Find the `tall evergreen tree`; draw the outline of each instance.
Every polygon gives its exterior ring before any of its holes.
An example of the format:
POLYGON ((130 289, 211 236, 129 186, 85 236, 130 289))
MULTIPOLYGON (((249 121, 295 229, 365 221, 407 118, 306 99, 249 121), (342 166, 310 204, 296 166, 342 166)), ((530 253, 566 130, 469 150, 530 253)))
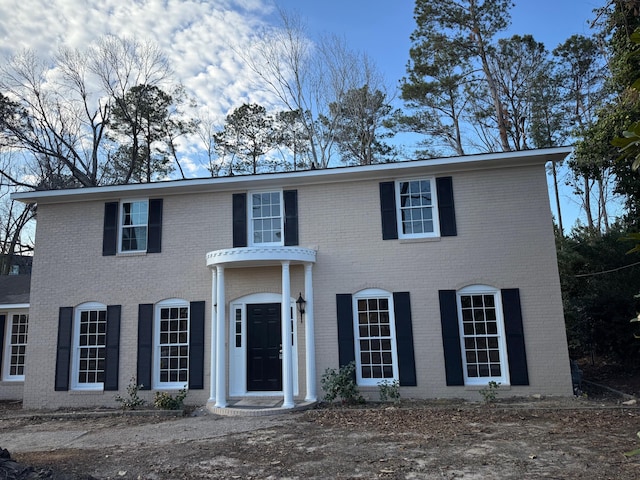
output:
POLYGON ((495 120, 500 148, 504 151, 511 150, 508 131, 508 122, 490 59, 491 46, 497 33, 506 29, 510 22, 509 8, 513 5, 511 0, 416 0, 414 16, 417 26, 411 37, 412 47, 410 52, 411 60, 408 66, 408 78, 403 81, 403 98, 416 107, 424 107, 426 115, 440 116, 441 112, 446 112, 442 125, 443 129, 439 130, 437 122, 426 123, 427 128, 441 138, 459 154, 463 151, 459 121, 466 106, 464 95, 474 95, 480 87, 490 101, 490 114, 495 120))

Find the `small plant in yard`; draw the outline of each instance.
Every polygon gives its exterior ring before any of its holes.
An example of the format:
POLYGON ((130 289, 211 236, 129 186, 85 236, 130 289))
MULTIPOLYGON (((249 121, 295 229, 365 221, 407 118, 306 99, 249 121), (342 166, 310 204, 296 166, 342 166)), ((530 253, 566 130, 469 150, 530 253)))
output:
POLYGON ((186 384, 183 389, 179 390, 175 397, 170 394, 166 392, 155 392, 154 397, 154 406, 159 409, 170 410, 181 410, 184 405, 184 400, 187 395, 186 384))
POLYGON ((343 366, 338 370, 331 368, 327 368, 321 378, 321 386, 325 393, 324 401, 331 403, 337 399, 341 399, 343 403, 351 404, 364 403, 365 401, 358 391, 355 379, 355 362, 351 362, 343 366))
POLYGON ((127 387, 127 396, 122 398, 119 394, 115 396, 115 400, 120 403, 123 410, 134 410, 139 407, 143 406, 147 403, 145 399, 140 398, 138 394, 139 390, 144 386, 139 384, 138 386, 136 376, 131 377, 129 385, 127 387))
POLYGON ((390 380, 383 380, 378 384, 379 390, 380 401, 384 402, 389 401, 396 403, 400 402, 400 386, 398 380, 388 381, 390 380))
POLYGON ((499 388, 501 384, 498 382, 490 381, 487 386, 480 390, 479 391, 483 398, 485 404, 490 404, 496 401, 498 393, 499 388))
MULTIPOLYGON (((640 455, 640 448, 627 452, 623 453, 626 457, 630 457, 640 455)), ((640 432, 637 432, 637 435, 640 439, 640 432)))

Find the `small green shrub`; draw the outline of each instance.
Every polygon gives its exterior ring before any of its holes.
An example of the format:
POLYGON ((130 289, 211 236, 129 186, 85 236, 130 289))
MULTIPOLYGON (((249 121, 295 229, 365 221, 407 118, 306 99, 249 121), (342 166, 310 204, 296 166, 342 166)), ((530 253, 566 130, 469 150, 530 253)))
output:
POLYGON ((359 392, 355 380, 355 362, 351 362, 343 366, 338 370, 331 368, 327 368, 321 378, 321 386, 325 393, 324 401, 331 403, 338 399, 345 403, 350 404, 365 403, 365 400, 359 392))
POLYGON ((183 409, 184 404, 184 400, 188 393, 185 385, 183 389, 179 390, 175 397, 170 394, 166 392, 154 392, 154 406, 159 409, 170 410, 179 410, 183 409))
POLYGON ((143 399, 139 397, 138 392, 143 386, 142 384, 138 385, 137 380, 135 376, 131 377, 129 385, 127 387, 127 396, 123 397, 117 394, 115 397, 116 402, 120 403, 122 410, 134 410, 139 407, 144 406, 147 402, 143 399))
POLYGON ((400 387, 398 379, 392 381, 386 380, 381 381, 378 385, 379 391, 380 401, 384 402, 389 401, 396 403, 400 402, 400 387))
POLYGON ((490 404, 494 402, 497 398, 499 388, 501 384, 498 382, 490 381, 485 388, 478 391, 482 396, 485 404, 490 404))

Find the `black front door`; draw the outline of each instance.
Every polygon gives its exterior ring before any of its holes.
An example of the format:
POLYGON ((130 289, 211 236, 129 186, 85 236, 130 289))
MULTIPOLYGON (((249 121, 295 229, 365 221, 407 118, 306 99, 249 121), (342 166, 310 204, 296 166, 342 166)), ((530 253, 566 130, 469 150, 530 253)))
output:
POLYGON ((281 303, 269 303, 267 304, 247 304, 247 391, 282 391, 282 386, 281 335, 281 303))

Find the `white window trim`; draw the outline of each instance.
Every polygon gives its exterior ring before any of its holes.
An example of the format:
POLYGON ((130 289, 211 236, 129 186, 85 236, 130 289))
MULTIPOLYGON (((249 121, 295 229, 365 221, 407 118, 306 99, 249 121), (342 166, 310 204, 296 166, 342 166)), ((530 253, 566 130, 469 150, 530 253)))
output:
POLYGON ((356 383, 360 386, 376 386, 385 381, 399 381, 399 374, 397 348, 397 337, 395 327, 395 309, 392 293, 381 289, 372 288, 359 291, 352 296, 353 323, 355 356, 356 362, 356 383), (363 299, 374 299, 388 299, 391 344, 392 354, 392 360, 393 378, 382 379, 374 378, 362 378, 362 372, 360 342, 360 337, 358 325, 358 300, 363 299))
POLYGON ((177 308, 186 307, 189 311, 189 320, 187 334, 187 345, 190 351, 191 347, 190 342, 191 318, 190 302, 182 299, 172 298, 156 303, 154 310, 154 317, 153 334, 154 338, 153 353, 153 367, 152 388, 155 390, 180 390, 184 388, 188 389, 188 379, 184 382, 160 382, 160 312, 162 308, 177 308))
POLYGON ((470 386, 485 386, 491 381, 499 383, 505 386, 509 385, 509 366, 506 347, 506 340, 504 322, 504 316, 502 308, 502 300, 500 290, 490 286, 484 285, 470 285, 457 291, 456 298, 461 351, 463 368, 464 380, 465 385, 470 386), (501 376, 487 377, 468 377, 467 367, 466 352, 464 341, 465 337, 463 327, 461 297, 468 295, 493 295, 495 300, 495 305, 497 321, 497 328, 498 344, 500 359, 501 376))
POLYGON ((284 214, 285 216, 284 207, 283 190, 273 189, 275 190, 264 190, 248 192, 248 205, 247 212, 248 220, 247 218, 248 228, 248 246, 284 246, 284 214), (280 223, 281 241, 277 242, 268 242, 256 243, 254 242, 253 211, 253 195, 258 194, 265 194, 268 193, 279 193, 280 209, 280 223))
MULTIPOLYGON (((1 380, 9 382, 23 382, 25 379, 25 375, 10 375, 11 349, 12 345, 11 340, 11 335, 13 320, 13 315, 29 315, 28 310, 9 310, 7 311, 2 311, 1 314, 5 315, 5 331, 0 333, 4 335, 3 339, 4 343, 4 352, 2 362, 3 367, 1 380)), ((27 334, 27 343, 28 341, 28 332, 27 334)))
POLYGON ((440 237, 440 231, 438 205, 436 186, 436 182, 434 177, 417 177, 413 178, 404 178, 395 181, 395 190, 396 212, 398 239, 431 238, 440 237), (413 181, 429 181, 430 183, 432 203, 432 208, 433 232, 429 232, 412 234, 406 234, 403 232, 402 213, 400 190, 400 184, 406 182, 410 182, 413 181))
MULTIPOLYGON (((78 378, 80 359, 79 351, 80 351, 79 339, 80 335, 80 318, 82 312, 96 310, 107 312, 107 305, 97 302, 87 302, 77 306, 74 310, 72 354, 71 383, 71 390, 80 391, 100 391, 104 389, 104 385, 102 382, 88 383, 79 383, 78 378)), ((106 343, 104 346, 106 350, 106 343)))
MULTIPOLYGON (((129 254, 144 253, 148 250, 149 236, 149 198, 136 198, 134 199, 124 199, 120 201, 118 211, 118 254, 129 254), (147 230, 146 243, 146 248, 135 250, 122 250, 123 234, 123 229, 124 227, 123 222, 124 204, 131 203, 135 203, 138 202, 147 202, 147 222, 145 226, 147 230)), ((126 227, 138 226, 142 226, 141 224, 139 225, 130 225, 126 227)))

